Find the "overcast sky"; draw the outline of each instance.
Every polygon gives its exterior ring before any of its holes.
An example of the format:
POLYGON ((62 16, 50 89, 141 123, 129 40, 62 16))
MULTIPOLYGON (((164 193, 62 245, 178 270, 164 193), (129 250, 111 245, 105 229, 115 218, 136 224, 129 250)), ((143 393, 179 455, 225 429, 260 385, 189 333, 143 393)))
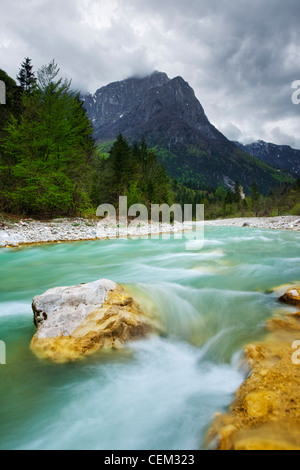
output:
POLYGON ((0 0, 0 65, 13 79, 17 75, 20 64, 25 57, 30 57, 36 70, 54 58, 59 64, 63 76, 71 78, 74 87, 83 91, 95 92, 100 86, 138 74, 146 74, 156 70, 166 72, 170 78, 180 75, 193 87, 211 122, 229 138, 247 143, 261 139, 279 144, 287 144, 300 149, 300 106, 292 104, 292 83, 300 78, 300 0, 0 0))

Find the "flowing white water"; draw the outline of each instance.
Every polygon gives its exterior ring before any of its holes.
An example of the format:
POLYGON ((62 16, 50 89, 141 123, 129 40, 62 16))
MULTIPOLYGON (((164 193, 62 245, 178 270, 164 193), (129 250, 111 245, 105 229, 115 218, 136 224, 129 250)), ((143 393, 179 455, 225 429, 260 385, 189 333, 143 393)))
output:
POLYGON ((280 284, 293 284, 300 280, 299 250, 300 246, 299 233, 230 228, 210 228, 205 231, 205 247, 199 251, 185 251, 185 240, 116 240, 42 246, 0 251, 0 340, 5 341, 7 350, 7 365, 0 365, 0 449, 197 449, 203 447, 206 430, 215 412, 226 410, 244 377, 238 366, 243 345, 260 338, 264 332, 264 322, 278 306, 276 295, 267 292, 280 284), (33 297, 52 287, 92 281, 104 277, 111 279, 125 286, 149 313, 157 317, 163 328, 164 335, 129 345, 124 351, 98 354, 81 362, 58 366, 37 360, 28 348, 35 330, 32 320, 31 303, 33 297))

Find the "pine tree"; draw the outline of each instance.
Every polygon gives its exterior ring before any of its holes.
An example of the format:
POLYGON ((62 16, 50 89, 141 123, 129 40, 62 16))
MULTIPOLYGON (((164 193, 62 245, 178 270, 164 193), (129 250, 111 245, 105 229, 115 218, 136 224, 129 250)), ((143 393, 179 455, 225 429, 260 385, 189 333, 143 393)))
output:
POLYGON ((237 181, 236 180, 234 191, 234 202, 238 204, 240 204, 242 200, 242 188, 239 182, 237 181))
POLYGON ((33 89, 36 84, 36 80, 35 75, 33 71, 33 67, 31 64, 31 59, 27 58, 25 58, 24 62, 22 62, 21 66, 17 80, 18 80, 23 91, 30 93, 33 89))
POLYGON ((109 203, 117 206, 119 196, 123 195, 128 197, 128 204, 143 203, 150 209, 151 204, 163 204, 161 203, 173 204, 174 198, 171 182, 163 166, 159 163, 155 152, 147 147, 145 140, 143 139, 140 144, 136 142, 131 146, 121 133, 119 134, 110 151, 108 159, 98 156, 97 163, 97 177, 94 177, 91 191, 93 202, 98 205, 105 203, 109 203))
POLYGON ((256 217, 257 217, 259 212, 260 206, 260 199, 261 197, 259 192, 257 183, 255 181, 252 185, 251 191, 252 209, 255 213, 256 217))
POLYGON ((130 146, 127 141, 122 134, 119 134, 116 141, 113 146, 110 152, 110 157, 113 167, 114 173, 113 190, 117 198, 120 196, 125 195, 129 187, 133 180, 133 160, 132 151, 130 146))

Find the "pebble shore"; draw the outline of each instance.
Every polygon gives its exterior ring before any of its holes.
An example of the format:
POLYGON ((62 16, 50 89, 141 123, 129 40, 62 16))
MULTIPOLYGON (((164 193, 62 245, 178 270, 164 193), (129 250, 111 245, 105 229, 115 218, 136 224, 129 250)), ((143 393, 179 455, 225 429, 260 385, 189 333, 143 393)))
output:
POLYGON ((61 218, 48 221, 38 221, 30 219, 26 219, 14 222, 0 221, 0 248, 7 247, 17 247, 21 245, 43 243, 91 240, 130 237, 137 237, 178 232, 182 232, 186 227, 182 223, 167 224, 129 223, 127 227, 125 223, 117 224, 111 221, 99 222, 98 220, 78 218, 61 218))
MULTIPOLYGON (((110 221, 99 222, 98 220, 78 218, 60 218, 49 221, 38 221, 31 219, 27 219, 11 222, 4 219, 0 221, 0 248, 7 247, 17 247, 21 245, 29 244, 59 242, 103 239, 121 237, 147 236, 164 233, 177 233, 189 228, 183 224, 175 222, 174 225, 166 224, 153 224, 151 225, 146 223, 136 224, 131 223, 128 227, 123 223, 117 225, 110 221)), ((300 231, 300 216, 280 216, 282 217, 264 218, 240 218, 209 221, 205 221, 205 227, 216 226, 249 227, 257 228, 289 230, 300 231)))
POLYGON ((262 217, 242 218, 226 219, 210 221, 205 221, 205 226, 221 226, 244 227, 248 227, 266 229, 291 230, 296 231, 300 231, 300 216, 280 216, 278 217, 262 217))

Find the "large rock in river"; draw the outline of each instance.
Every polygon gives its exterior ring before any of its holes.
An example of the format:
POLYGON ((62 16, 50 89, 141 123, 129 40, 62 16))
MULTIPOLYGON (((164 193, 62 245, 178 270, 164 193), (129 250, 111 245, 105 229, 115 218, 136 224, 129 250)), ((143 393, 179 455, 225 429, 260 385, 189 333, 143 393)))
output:
POLYGON ((102 279, 91 283, 68 287, 60 287, 51 289, 33 299, 34 321, 38 330, 31 342, 31 350, 41 358, 47 358, 57 362, 63 362, 77 359, 84 356, 89 355, 103 348, 117 348, 124 343, 144 337, 152 328, 150 323, 138 305, 128 293, 120 286, 110 280, 102 279))

